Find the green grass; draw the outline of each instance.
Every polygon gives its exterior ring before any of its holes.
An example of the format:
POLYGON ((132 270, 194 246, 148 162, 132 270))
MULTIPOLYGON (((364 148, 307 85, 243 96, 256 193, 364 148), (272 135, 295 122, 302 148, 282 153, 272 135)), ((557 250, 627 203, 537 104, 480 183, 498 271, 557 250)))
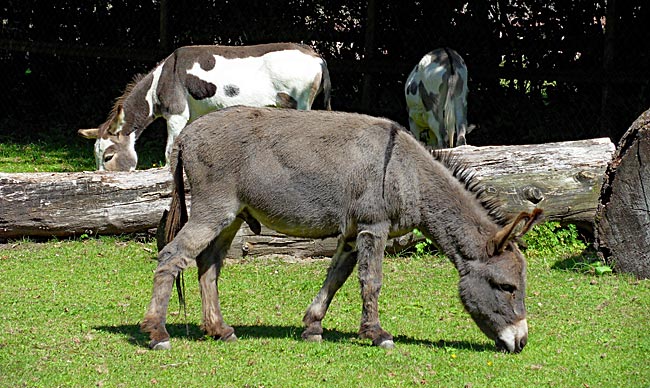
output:
POLYGON ((95 163, 93 154, 92 141, 85 144, 75 140, 68 144, 53 144, 40 141, 25 143, 7 141, 0 143, 0 172, 12 173, 25 172, 58 172, 91 171, 95 169, 95 163))
POLYGON ((463 310, 457 295, 458 274, 446 258, 434 255, 387 258, 380 307, 383 327, 395 335, 396 348, 388 352, 356 337, 360 316, 360 300, 357 280, 353 275, 336 297, 324 322, 325 331, 323 343, 308 343, 300 340, 302 314, 319 288, 329 264, 324 260, 292 264, 276 259, 251 259, 229 264, 223 269, 220 288, 225 319, 234 326, 240 341, 228 344, 203 337, 200 331, 200 302, 195 268, 189 268, 186 275, 189 336, 177 300, 171 301, 168 327, 172 336, 172 351, 147 351, 147 338, 137 328, 150 299, 156 242, 117 238, 89 239, 40 243, 21 241, 0 245, 0 386, 94 386, 117 387, 143 386, 224 387, 370 387, 403 386, 588 387, 650 386, 650 371, 646 366, 650 349, 650 282, 619 275, 597 275, 556 265, 578 258, 579 250, 552 257, 545 250, 531 247, 528 270, 528 296, 529 344, 520 355, 497 354, 491 341, 486 339, 463 310))
MULTIPOLYGON (((40 172, 63 172, 92 171, 96 170, 94 151, 94 140, 83 139, 73 133, 69 139, 57 136, 51 138, 33 139, 0 138, 0 172, 11 173, 40 172)), ((138 169, 144 169, 164 165, 165 134, 152 130, 143 134, 136 144, 136 149, 138 153, 138 169)))
MULTIPOLYGON (((389 351, 371 347, 369 341, 356 339, 360 315, 358 284, 354 276, 338 293, 324 322, 325 334, 323 343, 306 343, 300 338, 302 315, 321 285, 328 264, 325 260, 290 264, 277 259, 244 261, 227 265, 221 279, 222 308, 227 322, 234 326, 240 341, 228 345, 202 336, 200 329, 200 303, 195 267, 187 270, 188 319, 178 312, 178 301, 172 301, 168 323, 173 349, 164 353, 147 350, 148 338, 138 330, 150 297, 155 258, 155 242, 123 237, 107 237, 37 243, 23 240, 0 245, 0 387, 96 386, 101 387, 159 386, 206 387, 373 387, 402 386, 588 387, 650 386, 650 372, 646 366, 650 349, 650 281, 639 281, 624 275, 611 275, 578 238, 575 229, 548 222, 527 235, 529 344, 520 355, 497 354, 491 341, 484 337, 462 308, 457 295, 458 274, 446 258, 429 254, 430 248, 423 243, 413 256, 386 258, 380 310, 383 327, 395 335, 396 349, 389 351)), ((14 172, 95 170, 91 142, 77 138, 67 141, 1 141, 0 146, 0 172, 14 172)), ((139 169, 161 164, 161 141, 142 138, 139 169)))

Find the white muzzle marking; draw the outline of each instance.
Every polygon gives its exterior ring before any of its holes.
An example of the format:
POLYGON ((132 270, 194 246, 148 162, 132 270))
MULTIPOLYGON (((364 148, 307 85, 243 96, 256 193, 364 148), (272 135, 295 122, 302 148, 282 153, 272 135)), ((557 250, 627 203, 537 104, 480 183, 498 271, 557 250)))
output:
POLYGON ((522 342, 521 344, 522 339, 527 338, 528 332, 527 320, 525 318, 512 325, 508 326, 498 333, 498 338, 507 348, 508 352, 519 352, 523 347, 522 342))

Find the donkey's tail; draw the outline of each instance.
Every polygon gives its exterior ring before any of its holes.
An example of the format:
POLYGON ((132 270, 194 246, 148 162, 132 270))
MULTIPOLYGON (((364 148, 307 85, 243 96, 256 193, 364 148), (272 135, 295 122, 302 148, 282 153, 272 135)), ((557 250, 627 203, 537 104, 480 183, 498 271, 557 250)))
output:
POLYGON ((165 224, 165 230, 164 234, 165 244, 171 242, 183 226, 188 221, 188 216, 186 204, 183 171, 182 150, 179 148, 172 166, 173 186, 171 195, 172 199, 167 220, 165 224))
POLYGON ((459 76, 457 72, 452 72, 450 75, 447 87, 447 93, 444 105, 444 118, 443 116, 445 130, 448 137, 448 142, 447 146, 450 148, 454 148, 454 142, 457 131, 456 125, 458 125, 456 115, 456 108, 457 99, 455 94, 459 80, 459 76))
POLYGON ((322 73, 321 88, 323 93, 324 107, 326 110, 331 111, 331 82, 328 68, 327 64, 325 60, 321 58, 322 62, 322 73))
MULTIPOLYGON (((171 195, 172 199, 165 223, 164 238, 163 244, 158 245, 163 246, 171 242, 188 220, 188 216, 186 204, 183 171, 182 150, 179 145, 178 150, 171 164, 173 180, 173 186, 171 195)), ((175 280, 180 306, 182 307, 187 323, 187 316, 186 309, 183 272, 181 271, 175 280)), ((186 323, 186 330, 189 330, 186 323)))

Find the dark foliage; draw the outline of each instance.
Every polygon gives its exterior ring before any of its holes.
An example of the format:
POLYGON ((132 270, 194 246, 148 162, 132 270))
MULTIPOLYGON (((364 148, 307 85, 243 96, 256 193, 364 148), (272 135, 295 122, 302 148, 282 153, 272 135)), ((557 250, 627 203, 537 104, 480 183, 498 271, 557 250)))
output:
MULTIPOLYGON (((148 71, 176 47, 192 44, 250 44, 277 41, 301 42, 314 46, 329 63, 333 87, 333 109, 348 111, 360 111, 406 123, 403 83, 412 67, 427 52, 442 45, 455 48, 467 61, 470 76, 469 121, 479 127, 467 136, 470 145, 534 143, 609 136, 616 142, 632 121, 650 105, 650 29, 646 28, 650 15, 650 5, 644 0, 520 0, 391 2, 375 0, 279 0, 271 2, 252 0, 229 1, 199 0, 193 2, 113 0, 67 0, 51 2, 32 0, 7 0, 0 8, 0 130, 0 142, 73 137, 77 128, 94 127, 104 121, 114 101, 135 74, 148 71)), ((157 129, 146 135, 163 140, 165 131, 157 129)))

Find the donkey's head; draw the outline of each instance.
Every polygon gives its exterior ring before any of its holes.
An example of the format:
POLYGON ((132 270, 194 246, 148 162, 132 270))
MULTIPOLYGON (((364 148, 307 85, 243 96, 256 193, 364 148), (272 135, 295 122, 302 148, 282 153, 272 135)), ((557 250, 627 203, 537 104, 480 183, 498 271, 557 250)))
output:
POLYGON ((104 137, 100 136, 100 129, 96 128, 90 129, 82 129, 78 130, 78 134, 83 137, 90 139, 96 139, 94 148, 97 167, 98 171, 131 171, 136 168, 138 158, 135 149, 135 139, 136 135, 133 131, 130 135, 123 135, 119 133, 115 135, 104 134, 104 137))
POLYGON ((137 163, 137 155, 135 151, 135 140, 140 134, 155 118, 152 112, 152 107, 146 98, 151 82, 152 76, 136 75, 126 87, 124 93, 116 99, 112 109, 106 121, 97 128, 89 129, 82 129, 78 131, 79 135, 89 139, 96 139, 95 146, 95 154, 98 170, 121 171, 135 170, 137 163), (150 80, 147 82, 140 82, 144 80, 150 80))
POLYGON ((542 212, 539 208, 530 213, 521 213, 515 220, 498 231, 489 239, 485 247, 487 255, 482 259, 464 260, 459 287, 460 297, 466 309, 483 333, 494 341, 498 350, 510 352, 520 352, 526 344, 528 335, 525 304, 526 276, 526 262, 515 241, 530 229, 541 218, 542 212))

